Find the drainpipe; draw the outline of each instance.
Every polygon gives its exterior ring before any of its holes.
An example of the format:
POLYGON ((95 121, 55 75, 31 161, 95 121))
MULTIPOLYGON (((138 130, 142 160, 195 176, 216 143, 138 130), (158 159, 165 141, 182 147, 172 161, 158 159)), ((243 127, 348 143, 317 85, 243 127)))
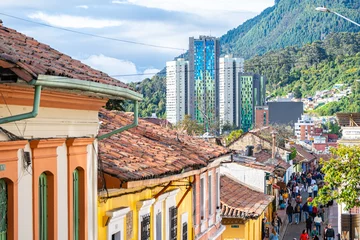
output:
POLYGON ((105 134, 102 135, 97 137, 98 140, 103 140, 103 139, 111 137, 111 136, 122 132, 135 127, 138 126, 138 101, 135 100, 134 103, 134 118, 133 123, 130 124, 122 127, 109 133, 105 134))
POLYGON ((18 121, 31 118, 35 118, 38 114, 40 104, 41 88, 42 88, 41 85, 37 85, 36 87, 35 85, 34 99, 33 106, 33 110, 30 112, 13 116, 2 118, 0 120, 0 124, 3 124, 18 121))

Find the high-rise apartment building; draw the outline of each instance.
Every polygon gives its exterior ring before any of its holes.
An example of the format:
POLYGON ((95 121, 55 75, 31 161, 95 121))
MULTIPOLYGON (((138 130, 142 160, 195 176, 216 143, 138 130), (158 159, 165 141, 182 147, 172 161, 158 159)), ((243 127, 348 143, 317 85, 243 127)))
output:
POLYGON ((246 132, 250 130, 254 127, 255 123, 255 106, 261 106, 265 105, 266 83, 266 77, 258 74, 250 73, 239 73, 239 83, 236 89, 236 100, 239 105, 237 111, 239 111, 239 114, 237 114, 236 125, 241 127, 242 130, 246 132))
POLYGON ((175 61, 171 61, 167 62, 166 67, 166 113, 167 119, 170 123, 175 124, 184 119, 184 115, 189 114, 188 110, 189 104, 188 105, 189 95, 188 97, 189 72, 188 68, 190 63, 181 58, 175 61))
POLYGON ((220 58, 219 63, 219 109, 220 127, 228 123, 232 125, 236 125, 237 114, 239 113, 237 110, 238 103, 236 100, 236 87, 239 82, 239 73, 243 72, 244 64, 244 59, 240 58, 234 58, 231 56, 227 55, 223 58, 220 58))
POLYGON ((209 126, 217 121, 218 121, 219 112, 219 108, 218 104, 219 100, 219 91, 218 93, 219 85, 219 67, 220 45, 218 38, 206 36, 200 36, 198 40, 190 36, 189 43, 189 105, 190 115, 200 123, 204 123, 205 128, 208 130, 209 126))
POLYGON ((313 135, 314 134, 315 124, 311 117, 307 115, 301 115, 301 119, 298 119, 297 123, 295 123, 295 135, 297 139, 301 141, 310 140, 310 139, 313 135))

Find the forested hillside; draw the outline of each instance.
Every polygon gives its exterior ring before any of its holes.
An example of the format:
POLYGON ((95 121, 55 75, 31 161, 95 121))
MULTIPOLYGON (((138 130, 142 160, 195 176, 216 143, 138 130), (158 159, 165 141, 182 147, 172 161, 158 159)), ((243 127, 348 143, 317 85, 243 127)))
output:
MULTIPOLYGON (((140 93, 144 95, 144 100, 140 102, 139 107, 139 113, 140 117, 151 117, 152 113, 156 113, 158 118, 165 118, 166 90, 166 78, 162 76, 155 76, 150 79, 148 78, 139 83, 129 83, 130 87, 140 93)), ((133 105, 127 102, 124 105, 124 111, 132 111, 133 105)))
POLYGON ((279 0, 274 6, 265 10, 258 16, 245 22, 245 23, 230 31, 221 38, 222 53, 232 53, 238 56, 244 57, 247 59, 256 55, 261 55, 271 50, 284 48, 288 46, 301 46, 305 44, 324 39, 327 35, 333 32, 359 32, 359 27, 331 13, 325 13, 317 12, 314 8, 325 5, 328 8, 340 13, 356 21, 360 22, 360 16, 359 12, 360 6, 360 1, 356 0, 279 0))
MULTIPOLYGON (((328 8, 340 13, 360 23, 360 0, 277 0, 275 5, 265 10, 259 15, 249 20, 221 37, 221 54, 231 53, 235 56, 241 56, 246 58, 246 70, 265 74, 269 81, 268 92, 274 95, 283 95, 289 92, 296 91, 305 96, 310 96, 316 91, 330 88, 336 83, 353 83, 355 79, 360 79, 360 53, 360 34, 350 32, 359 32, 360 28, 331 13, 324 13, 315 11, 316 7, 324 5, 328 8)), ((163 73, 151 79, 146 79, 140 83, 130 83, 131 87, 144 94, 144 100, 140 105, 140 113, 142 117, 150 116, 154 112, 160 117, 165 117, 166 89, 166 81, 163 73)), ((348 104, 344 103, 340 105, 333 102, 332 108, 323 107, 325 112, 333 112, 335 108, 341 110, 346 107, 356 104, 351 100, 348 104)), ((130 110, 132 105, 124 104, 126 110, 130 110)))
POLYGON ((299 88, 303 96, 312 96, 317 91, 331 88, 336 83, 342 83, 351 84, 356 79, 360 78, 360 33, 337 33, 328 35, 324 41, 317 41, 311 44, 307 44, 300 48, 291 46, 281 50, 268 52, 262 56, 257 56, 245 62, 245 71, 256 72, 266 75, 268 81, 267 87, 269 93, 279 96, 292 92, 299 88))

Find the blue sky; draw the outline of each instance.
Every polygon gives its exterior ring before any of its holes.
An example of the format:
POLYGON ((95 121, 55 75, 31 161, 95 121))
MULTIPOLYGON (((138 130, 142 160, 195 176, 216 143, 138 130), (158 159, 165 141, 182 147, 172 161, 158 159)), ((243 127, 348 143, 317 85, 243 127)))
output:
MULTIPOLYGON (((188 49, 188 40, 189 36, 210 35, 219 37, 229 30, 239 25, 246 20, 258 14, 266 8, 273 5, 274 0, 149 0, 64 0, 60 1, 50 0, 0 0, 0 12, 34 21, 83 32, 115 38, 185 49, 188 49)), ((183 53, 179 50, 174 50, 154 48, 117 42, 80 35, 21 21, 0 15, 4 25, 26 34, 95 68, 103 71, 111 75, 118 75, 142 73, 152 73, 164 67, 166 62, 183 53)), ((118 77, 122 81, 126 82, 133 81, 139 81, 152 75, 125 77, 118 77)))

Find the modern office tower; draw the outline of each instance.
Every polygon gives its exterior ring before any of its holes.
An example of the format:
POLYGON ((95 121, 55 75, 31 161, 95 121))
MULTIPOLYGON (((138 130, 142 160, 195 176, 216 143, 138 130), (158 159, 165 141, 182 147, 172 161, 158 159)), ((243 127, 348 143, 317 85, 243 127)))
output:
POLYGON ((236 125, 237 107, 236 96, 236 86, 239 79, 239 73, 243 72, 244 64, 244 59, 240 58, 234 58, 231 56, 227 55, 223 58, 220 58, 219 69, 219 109, 220 127, 228 123, 232 125, 236 125))
POLYGON ((250 73, 239 73, 239 83, 236 89, 236 100, 239 105, 237 111, 238 111, 237 116, 237 126, 240 126, 243 131, 246 132, 250 130, 254 127, 255 123, 255 106, 261 106, 265 105, 266 84, 266 80, 265 76, 262 76, 258 74, 250 73))
POLYGON ((188 68, 189 62, 181 58, 176 61, 171 61, 167 62, 166 67, 166 113, 167 119, 170 123, 175 124, 184 119, 184 115, 189 114, 188 109, 188 87, 189 73, 188 68))
POLYGON ((219 100, 219 95, 218 91, 219 87, 219 67, 220 45, 218 38, 206 36, 200 36, 198 40, 190 36, 189 43, 189 99, 189 105, 190 115, 200 123, 204 125, 205 130, 208 130, 210 125, 218 121, 219 112, 219 108, 218 104, 219 100))

